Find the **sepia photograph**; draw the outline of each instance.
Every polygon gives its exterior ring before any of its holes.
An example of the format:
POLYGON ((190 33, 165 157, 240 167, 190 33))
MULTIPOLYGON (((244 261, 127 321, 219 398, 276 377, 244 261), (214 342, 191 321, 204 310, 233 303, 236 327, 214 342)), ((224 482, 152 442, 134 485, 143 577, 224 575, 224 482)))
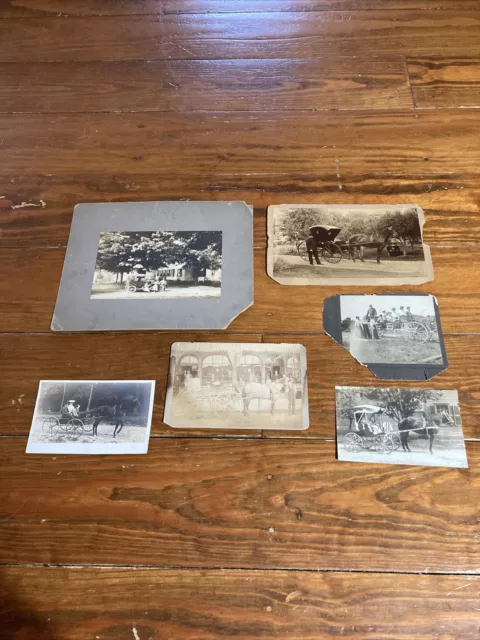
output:
POLYGON ((376 284, 419 284, 433 279, 433 269, 429 247, 423 244, 422 231, 424 216, 422 209, 414 205, 275 205, 268 208, 268 241, 267 270, 270 277, 281 284, 289 285, 376 284))
POLYGON ((214 298, 221 296, 222 250, 222 231, 130 231, 122 232, 101 232, 98 248, 91 297, 97 299, 123 299, 214 298))
POLYGON ((87 381, 83 380, 75 381, 44 380, 40 382, 34 415, 27 445, 26 453, 104 454, 142 454, 147 452, 151 425, 155 385, 155 381, 87 381))
POLYGON ((468 467, 457 391, 451 390, 442 390, 398 388, 336 387, 336 422, 338 459, 344 461, 436 466, 464 468, 468 467))
POLYGON ((164 421, 170 426, 179 428, 274 429, 302 430, 308 428, 308 401, 305 347, 296 344, 204 343, 176 343, 172 346, 165 415, 164 421))
POLYGON ((342 338, 343 346, 362 364, 384 363, 393 364, 440 364, 444 363, 443 338, 435 307, 435 298, 430 295, 340 295, 340 302, 342 338))

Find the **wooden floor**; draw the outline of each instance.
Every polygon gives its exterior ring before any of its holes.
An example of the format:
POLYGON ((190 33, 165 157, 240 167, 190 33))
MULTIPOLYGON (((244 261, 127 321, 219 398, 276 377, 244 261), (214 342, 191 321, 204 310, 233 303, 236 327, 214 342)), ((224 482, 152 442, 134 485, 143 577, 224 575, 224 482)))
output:
POLYGON ((480 626, 480 163, 480 2, 469 0, 0 0, 0 489, 1 637, 18 640, 208 640, 358 638, 374 640, 478 639, 480 626), (343 289, 278 286, 265 273, 266 205, 292 203, 419 203, 426 211, 425 239, 432 247, 436 280, 417 289, 438 296, 450 366, 430 383, 433 387, 459 389, 470 465, 468 470, 340 463, 335 460, 334 384, 382 384, 324 334, 321 321, 322 299, 343 289), (225 333, 53 334, 49 331, 74 205, 78 202, 166 199, 244 200, 255 207, 255 305, 237 318, 225 333), (169 347, 176 340, 302 342, 308 351, 311 429, 301 433, 172 431, 162 423, 169 347), (150 452, 137 457, 24 456, 39 380, 43 379, 157 378, 157 386, 150 452))

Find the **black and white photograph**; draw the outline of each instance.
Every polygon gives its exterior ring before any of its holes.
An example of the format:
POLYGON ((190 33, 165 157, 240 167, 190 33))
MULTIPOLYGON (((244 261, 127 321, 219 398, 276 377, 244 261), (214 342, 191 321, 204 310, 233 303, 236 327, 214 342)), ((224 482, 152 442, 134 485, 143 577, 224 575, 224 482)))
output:
MULTIPOLYGON (((435 298, 429 294, 415 295, 403 294, 399 295, 339 295, 342 345, 363 365, 388 364, 394 369, 400 365, 423 365, 434 366, 434 370, 437 374, 447 366, 442 332, 435 298)), ((425 380, 425 367, 419 367, 419 379, 425 380)), ((398 380, 401 374, 393 375, 398 380)))
POLYGON ((275 205, 268 208, 268 242, 267 269, 269 276, 279 283, 287 285, 380 284, 419 284, 433 279, 433 269, 429 247, 423 244, 422 231, 424 216, 422 209, 414 205, 275 205))
POLYGON ((172 346, 165 416, 165 422, 172 427, 178 427, 234 429, 278 429, 301 430, 309 427, 305 347, 295 344, 203 343, 176 343, 172 346))
POLYGON ((104 454, 147 454, 151 424, 155 385, 155 381, 101 381, 81 380, 75 381, 45 380, 40 382, 34 415, 27 445, 26 453, 104 454))
POLYGON ((336 422, 338 459, 346 461, 452 467, 464 468, 468 467, 457 391, 407 388, 343 387, 336 387, 336 422))
POLYGON ((96 299, 195 298, 215 298, 221 295, 222 231, 150 231, 136 232, 132 231, 120 232, 101 232, 99 242, 91 297, 96 299))

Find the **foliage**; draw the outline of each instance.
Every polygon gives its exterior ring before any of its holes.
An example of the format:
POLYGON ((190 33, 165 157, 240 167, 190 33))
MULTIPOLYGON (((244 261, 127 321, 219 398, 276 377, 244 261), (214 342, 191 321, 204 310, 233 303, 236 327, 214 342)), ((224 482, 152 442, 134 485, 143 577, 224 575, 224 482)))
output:
POLYGON ((325 225, 336 226, 342 229, 337 239, 347 239, 355 235, 361 235, 367 238, 371 236, 378 237, 383 235, 387 227, 392 226, 396 235, 406 244, 407 240, 413 244, 421 239, 421 231, 416 208, 412 208, 405 211, 401 211, 392 209, 381 216, 375 215, 353 215, 349 212, 331 211, 320 211, 306 207, 299 207, 285 215, 279 226, 278 231, 283 238, 285 242, 295 242, 299 240, 303 240, 308 236, 310 227, 316 225, 325 225))
POLYGON ((192 269, 194 277, 199 275, 202 270, 207 269, 217 270, 221 265, 222 237, 221 232, 212 231, 179 232, 163 231, 155 232, 109 232, 101 234, 97 257, 97 268, 104 269, 114 273, 130 273, 138 263, 148 271, 175 265, 184 268, 192 269))
POLYGON ((423 410, 423 408, 426 403, 440 399, 442 393, 432 390, 415 389, 377 388, 371 388, 369 389, 361 389, 361 393, 355 389, 341 389, 342 394, 340 402, 344 412, 348 414, 348 410, 357 404, 368 403, 385 408, 385 413, 398 422, 414 414, 415 411, 423 410))

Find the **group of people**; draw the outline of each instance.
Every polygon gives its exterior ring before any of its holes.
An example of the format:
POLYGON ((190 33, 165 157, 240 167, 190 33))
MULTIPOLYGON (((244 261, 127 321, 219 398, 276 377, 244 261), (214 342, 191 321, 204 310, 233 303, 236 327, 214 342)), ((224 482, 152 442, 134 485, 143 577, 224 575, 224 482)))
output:
POLYGON ((362 317, 358 316, 355 317, 353 331, 353 337, 357 339, 373 339, 378 340, 380 337, 378 329, 386 329, 387 323, 391 323, 395 326, 400 325, 404 322, 410 322, 416 320, 410 307, 400 306, 398 310, 394 306, 389 310, 385 310, 378 313, 371 303, 368 310, 362 317))
POLYGON ((165 277, 160 278, 154 274, 148 274, 144 275, 134 272, 127 280, 127 288, 133 284, 137 290, 141 290, 145 292, 154 292, 165 291, 167 287, 167 281, 165 277))

